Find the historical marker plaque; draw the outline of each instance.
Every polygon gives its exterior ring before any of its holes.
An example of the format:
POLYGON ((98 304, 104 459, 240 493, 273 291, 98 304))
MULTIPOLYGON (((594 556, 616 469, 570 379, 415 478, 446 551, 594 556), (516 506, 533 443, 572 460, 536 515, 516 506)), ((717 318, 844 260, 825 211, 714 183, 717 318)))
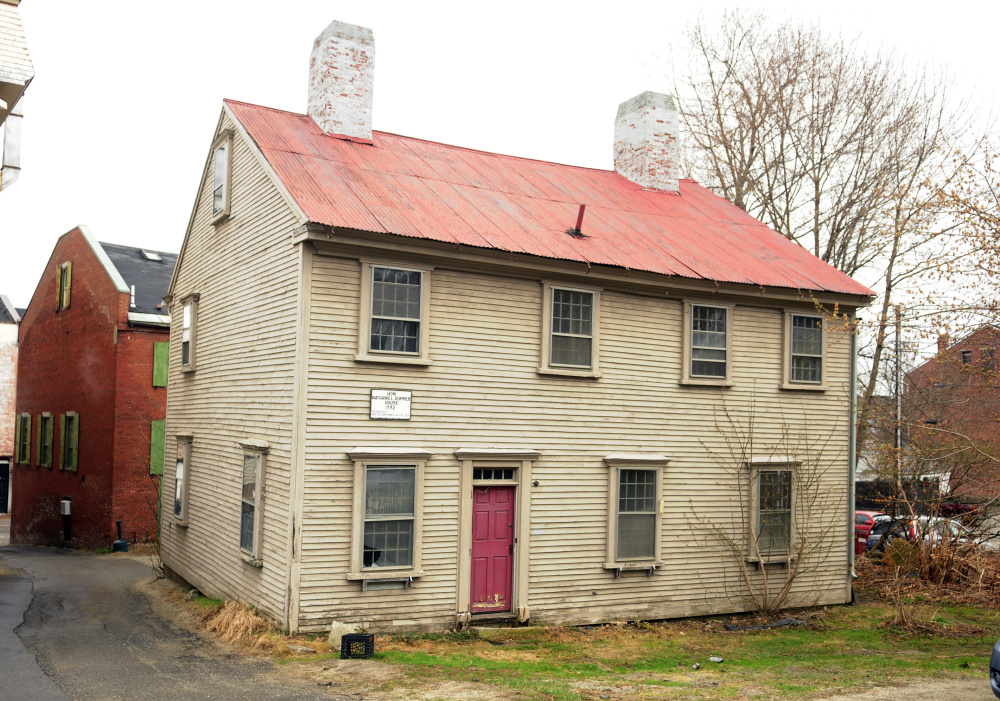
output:
POLYGON ((370 418, 384 420, 409 420, 412 394, 411 390, 371 389, 370 418))

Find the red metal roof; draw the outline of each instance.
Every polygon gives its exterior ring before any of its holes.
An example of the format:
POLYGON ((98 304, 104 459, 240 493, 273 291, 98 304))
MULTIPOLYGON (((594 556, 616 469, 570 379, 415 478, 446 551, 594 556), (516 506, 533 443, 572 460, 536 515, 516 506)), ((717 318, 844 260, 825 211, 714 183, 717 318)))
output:
POLYGON ((679 193, 645 190, 614 172, 499 155, 373 131, 373 146, 328 136, 308 116, 226 100, 226 104, 252 138, 309 221, 332 226, 386 233, 517 253, 705 280, 869 296, 873 292, 694 181, 681 180, 679 193), (567 233, 575 224, 581 203, 587 205, 580 239, 567 233))

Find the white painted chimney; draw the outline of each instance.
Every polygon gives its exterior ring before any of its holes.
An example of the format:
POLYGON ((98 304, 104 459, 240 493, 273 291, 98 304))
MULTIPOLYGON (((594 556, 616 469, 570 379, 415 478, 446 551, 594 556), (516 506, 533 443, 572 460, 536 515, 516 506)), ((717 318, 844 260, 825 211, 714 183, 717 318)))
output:
POLYGON ((327 134, 370 142, 372 135, 372 109, 375 49, 372 29, 334 21, 315 40, 310 59, 308 114, 327 134))
POLYGON ((614 140, 614 159, 615 171, 632 182, 644 188, 678 192, 679 145, 678 140, 678 117, 674 99, 668 95, 647 91, 619 105, 615 123, 614 140))

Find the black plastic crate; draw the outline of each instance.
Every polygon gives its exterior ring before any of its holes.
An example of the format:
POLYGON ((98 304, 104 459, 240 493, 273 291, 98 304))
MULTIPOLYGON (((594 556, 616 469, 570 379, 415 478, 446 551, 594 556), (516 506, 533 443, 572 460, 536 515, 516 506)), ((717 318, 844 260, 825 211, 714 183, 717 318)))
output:
POLYGON ((342 637, 340 659, 367 659, 371 658, 374 652, 374 634, 344 634, 342 637))

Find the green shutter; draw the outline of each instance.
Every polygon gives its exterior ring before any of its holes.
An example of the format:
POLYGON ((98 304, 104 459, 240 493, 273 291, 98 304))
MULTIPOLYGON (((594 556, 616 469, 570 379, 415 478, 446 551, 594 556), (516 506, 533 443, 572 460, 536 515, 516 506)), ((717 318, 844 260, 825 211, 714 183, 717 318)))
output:
POLYGON ((75 472, 77 471, 79 460, 79 434, 81 418, 79 414, 75 414, 70 435, 71 457, 71 465, 67 465, 66 468, 75 472))
POLYGON ((154 342, 153 363, 153 387, 167 387, 169 348, 169 342, 154 342))
POLYGON ((55 459, 56 467, 61 470, 64 468, 64 459, 67 440, 66 441, 67 418, 66 414, 60 414, 60 444, 58 454, 55 459))
POLYGON ((163 470, 165 454, 165 421, 151 421, 150 461, 150 474, 155 475, 163 475, 163 470))

